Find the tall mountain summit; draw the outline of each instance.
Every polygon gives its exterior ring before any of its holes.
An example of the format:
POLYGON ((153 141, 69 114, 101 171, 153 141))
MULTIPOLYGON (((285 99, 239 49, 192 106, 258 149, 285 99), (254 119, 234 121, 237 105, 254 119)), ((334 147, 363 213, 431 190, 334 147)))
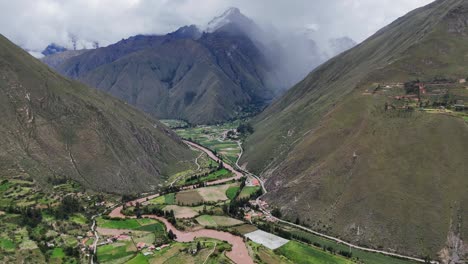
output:
MULTIPOLYGON (((243 31, 244 23, 254 23, 240 13, 239 9, 231 9, 210 23, 209 32, 202 32, 195 26, 186 26, 166 35, 139 35, 121 41, 107 47, 91 50, 64 60, 59 63, 48 64, 63 74, 109 93, 134 105, 156 118, 172 118, 183 119, 195 124, 204 123, 215 123, 231 119, 243 112, 262 107, 274 98, 281 88, 278 84, 278 72, 251 38, 243 31)), ((47 58, 43 61, 48 62, 47 58)))
POLYGON ((261 109, 316 66, 323 62, 324 58, 318 55, 318 49, 313 40, 289 41, 282 42, 275 33, 265 30, 235 8, 230 8, 221 15, 215 18, 202 30, 193 25, 184 27, 165 35, 137 35, 108 46, 92 50, 65 52, 46 57, 42 60, 60 73, 111 94, 131 104, 157 118, 183 119, 195 124, 205 124, 221 122, 261 109), (297 50, 304 51, 307 55, 299 56, 297 50))
POLYGON ((279 207, 284 215, 294 221, 298 215, 301 222, 314 228, 356 243, 419 256, 439 257, 446 263, 460 263, 467 257, 468 221, 468 166, 468 132, 467 113, 463 106, 468 100, 468 89, 465 82, 468 75, 468 2, 463 0, 439 0, 413 11, 382 29, 361 44, 321 65, 253 120, 255 132, 245 143, 245 152, 241 163, 267 179, 266 185, 269 192, 265 197, 272 207, 279 207))
POLYGON ((215 18, 209 22, 207 26, 205 31, 211 33, 216 31, 224 26, 230 24, 234 24, 242 29, 248 29, 253 27, 257 27, 254 21, 242 14, 240 10, 236 7, 232 7, 227 9, 223 14, 215 18))
POLYGON ((5 177, 27 174, 42 186, 46 186, 58 180, 72 179, 93 190, 117 193, 133 193, 156 190, 168 176, 183 170, 191 163, 194 154, 172 131, 160 123, 120 101, 77 82, 69 80, 59 75, 18 47, 0 35, 0 113, 0 174, 5 177))

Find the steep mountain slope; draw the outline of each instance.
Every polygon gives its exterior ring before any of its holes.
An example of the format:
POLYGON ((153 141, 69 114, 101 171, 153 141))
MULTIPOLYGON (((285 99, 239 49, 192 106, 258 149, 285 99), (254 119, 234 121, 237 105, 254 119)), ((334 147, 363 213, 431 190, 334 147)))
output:
MULTIPOLYGON (((247 140, 243 164, 267 179, 267 188, 271 191, 266 197, 267 201, 280 208, 286 216, 295 221, 297 214, 303 222, 312 227, 357 243, 415 255, 435 257, 440 251, 445 260, 460 258, 468 251, 465 243, 452 241, 468 238, 468 227, 465 223, 468 218, 468 169, 466 163, 468 159, 468 125, 458 114, 443 110, 417 111, 412 110, 424 104, 437 108, 444 99, 447 106, 456 101, 468 99, 468 91, 459 79, 466 78, 468 71, 468 2, 460 0, 440 0, 416 10, 390 24, 361 44, 325 63, 269 107, 253 121, 255 133, 247 140), (402 84, 419 79, 436 87, 422 97, 421 105, 416 99, 418 94, 407 95, 402 84)), ((425 93, 425 89, 420 88, 420 94, 425 93)))
POLYGON ((40 60, 42 61, 48 65, 53 68, 55 68, 62 64, 66 61, 74 57, 82 54, 88 51, 89 50, 84 49, 80 50, 67 50, 47 55, 40 60))
MULTIPOLYGON (((48 63, 53 67, 66 76, 79 80, 124 100, 157 118, 174 118, 185 119, 192 123, 215 123, 236 117, 240 112, 262 107, 272 99, 278 91, 277 73, 261 51, 241 28, 243 24, 239 24, 230 16, 231 20, 225 20, 211 32, 202 34, 195 26, 182 27, 175 32, 162 36, 136 36, 107 47, 93 50, 66 60, 62 64, 48 63)), ((237 10, 235 17, 249 20, 237 10)))
POLYGON ((182 143, 176 135, 163 125, 119 101, 76 82, 63 78, 0 35, 0 133, 0 173, 5 176, 21 173, 27 173, 39 183, 45 186, 56 179, 71 178, 94 190, 122 193, 148 191, 156 188, 170 175, 186 168, 194 154, 182 143))

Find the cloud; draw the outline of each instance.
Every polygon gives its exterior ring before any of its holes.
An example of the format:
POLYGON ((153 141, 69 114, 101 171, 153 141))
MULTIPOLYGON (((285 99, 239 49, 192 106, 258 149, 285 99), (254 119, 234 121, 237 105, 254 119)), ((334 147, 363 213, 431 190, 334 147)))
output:
POLYGON ((260 23, 288 30, 313 26, 332 36, 340 36, 347 35, 358 41, 362 41, 380 28, 415 8, 431 2, 431 0, 341 0, 291 0, 285 1, 277 0, 115 0, 16 0, 14 1, 0 1, 0 33, 27 49, 41 50, 51 42, 70 46, 70 34, 76 35, 80 40, 78 46, 90 46, 93 41, 97 41, 104 46, 136 34, 166 33, 188 24, 204 25, 230 6, 237 6, 247 15, 260 23))

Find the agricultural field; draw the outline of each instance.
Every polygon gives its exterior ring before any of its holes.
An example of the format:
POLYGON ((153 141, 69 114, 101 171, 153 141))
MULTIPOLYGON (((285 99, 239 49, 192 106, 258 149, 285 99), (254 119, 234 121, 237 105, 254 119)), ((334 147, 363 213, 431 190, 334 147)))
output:
POLYGON ((274 251, 276 253, 283 256, 289 260, 294 263, 309 264, 327 264, 331 263, 342 264, 350 264, 354 262, 343 257, 326 252, 322 251, 321 249, 315 248, 299 242, 291 241, 274 251))
POLYGON ((203 198, 199 193, 198 190, 194 189, 196 190, 191 190, 179 192, 176 195, 176 203, 182 205, 192 205, 199 204, 203 203, 204 199, 203 198))
POLYGON ((226 192, 230 187, 239 185, 237 184, 239 183, 235 183, 231 184, 227 184, 215 186, 206 187, 197 189, 198 192, 205 202, 213 202, 224 201, 228 200, 228 197, 226 196, 226 192))
POLYGON ((262 187, 256 186, 245 186, 240 193, 238 197, 239 199, 248 198, 253 194, 257 192, 262 187))
POLYGON ((98 217, 96 220, 97 222, 97 226, 100 227, 110 229, 122 229, 135 230, 139 230, 146 229, 143 227, 148 226, 153 226, 158 225, 162 227, 164 227, 164 225, 160 222, 158 220, 146 218, 136 219, 107 219, 102 217, 98 217))
POLYGON ((275 253, 274 251, 252 241, 248 241, 247 245, 250 250, 254 255, 255 259, 261 263, 282 264, 291 264, 295 263, 283 256, 275 253))
POLYGON ((226 195, 227 190, 231 187, 238 186, 238 183, 233 183, 231 184, 226 184, 215 186, 206 187, 190 190, 178 192, 176 195, 176 200, 177 204, 186 205, 196 205, 200 204, 204 202, 214 202, 225 201, 229 199, 226 195))
POLYGON ((172 129, 183 128, 187 128, 189 125, 186 121, 173 119, 162 119, 164 120, 160 120, 160 122, 172 129))
POLYGON ((148 204, 163 205, 163 204, 170 205, 175 204, 176 199, 175 198, 175 193, 171 193, 161 196, 157 197, 148 201, 148 204))
POLYGON ((233 218, 224 216, 208 215, 202 215, 198 217, 197 216, 196 220, 200 225, 210 227, 219 227, 221 226, 226 227, 240 225, 245 223, 241 221, 233 218))
POLYGON ((235 163, 240 153, 240 148, 236 141, 233 140, 226 137, 227 132, 231 130, 235 130, 239 124, 239 122, 235 122, 216 126, 196 126, 198 127, 179 129, 175 130, 177 134, 181 137, 198 143, 213 150, 218 154, 223 157, 223 161, 230 163, 235 163))
POLYGON ((230 201, 236 197, 238 190, 239 192, 240 187, 238 186, 233 186, 229 187, 226 191, 226 195, 230 201))
POLYGON ((8 179, 0 179, 0 227, 1 231, 0 236, 0 263, 77 263, 81 260, 87 262, 87 258, 80 254, 80 249, 87 246, 89 226, 89 214, 93 214, 98 210, 103 209, 95 204, 98 200, 106 198, 110 201, 116 198, 110 195, 96 196, 85 194, 80 186, 74 182, 63 180, 51 180, 50 184, 55 192, 42 192, 27 175, 19 175, 8 179))
POLYGON ((253 232, 259 229, 255 226, 250 224, 242 224, 244 225, 236 226, 229 228, 229 230, 240 233, 241 235, 245 235, 245 234, 253 232))
POLYGON ((131 259, 136 253, 136 247, 132 241, 120 241, 115 243, 101 246, 97 247, 97 258, 99 263, 123 263, 131 259))
POLYGON ((162 210, 169 211, 174 211, 174 214, 177 219, 190 218, 192 218, 198 215, 199 213, 200 208, 199 207, 197 211, 195 207, 191 207, 174 205, 170 205, 163 208, 165 209, 162 210))
POLYGON ((192 150, 196 152, 196 158, 192 160, 190 165, 188 169, 182 172, 180 172, 170 176, 168 180, 166 180, 166 185, 181 186, 186 185, 186 179, 190 178, 196 175, 202 175, 209 174, 213 172, 218 168, 219 164, 210 158, 206 153, 202 152, 198 149, 192 148, 192 150))
MULTIPOLYGON (((362 261, 369 264, 415 264, 416 262, 391 257, 380 254, 373 253, 360 250, 356 249, 352 249, 352 255, 354 258, 358 258, 362 261)), ((297 237, 307 238, 311 243, 321 247, 331 247, 338 251, 348 251, 349 247, 321 237, 315 235, 298 229, 285 226, 285 230, 288 230, 293 235, 297 237)))
POLYGON ((231 250, 231 245, 223 241, 206 238, 197 238, 195 241, 187 243, 173 243, 169 246, 159 251, 155 251, 154 254, 145 257, 149 263, 204 263, 216 264, 221 263, 233 263, 225 256, 225 252, 231 250), (200 251, 197 250, 197 243, 200 242, 200 251))
POLYGON ((206 182, 232 177, 232 173, 226 169, 224 167, 223 169, 212 172, 207 175, 194 178, 190 177, 186 179, 183 181, 183 185, 191 185, 206 182))
POLYGON ((98 247, 98 259, 99 263, 133 263, 137 264, 146 263, 231 263, 224 254, 226 250, 227 252, 232 248, 228 243, 213 239, 203 238, 199 238, 194 241, 186 243, 173 242, 161 249, 159 248, 153 251, 148 251, 148 249, 143 249, 140 253, 131 241, 122 242, 118 242, 111 244, 98 247), (197 242, 200 246, 199 250, 197 250, 197 242), (143 255, 147 252, 149 253, 147 256, 143 255))

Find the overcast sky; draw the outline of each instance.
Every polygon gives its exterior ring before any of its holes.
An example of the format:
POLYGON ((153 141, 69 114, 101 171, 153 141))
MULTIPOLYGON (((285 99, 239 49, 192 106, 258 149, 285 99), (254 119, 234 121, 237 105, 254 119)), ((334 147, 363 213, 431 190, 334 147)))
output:
POLYGON ((84 42, 100 41, 101 47, 136 34, 166 33, 188 24, 204 25, 227 8, 232 6, 240 8, 242 12, 261 24, 269 24, 279 28, 297 29, 308 26, 335 37, 346 35, 360 42, 382 27, 415 8, 428 4, 433 0, 0 0, 0 33, 26 49, 41 50, 49 43, 67 44, 72 33, 84 42))

